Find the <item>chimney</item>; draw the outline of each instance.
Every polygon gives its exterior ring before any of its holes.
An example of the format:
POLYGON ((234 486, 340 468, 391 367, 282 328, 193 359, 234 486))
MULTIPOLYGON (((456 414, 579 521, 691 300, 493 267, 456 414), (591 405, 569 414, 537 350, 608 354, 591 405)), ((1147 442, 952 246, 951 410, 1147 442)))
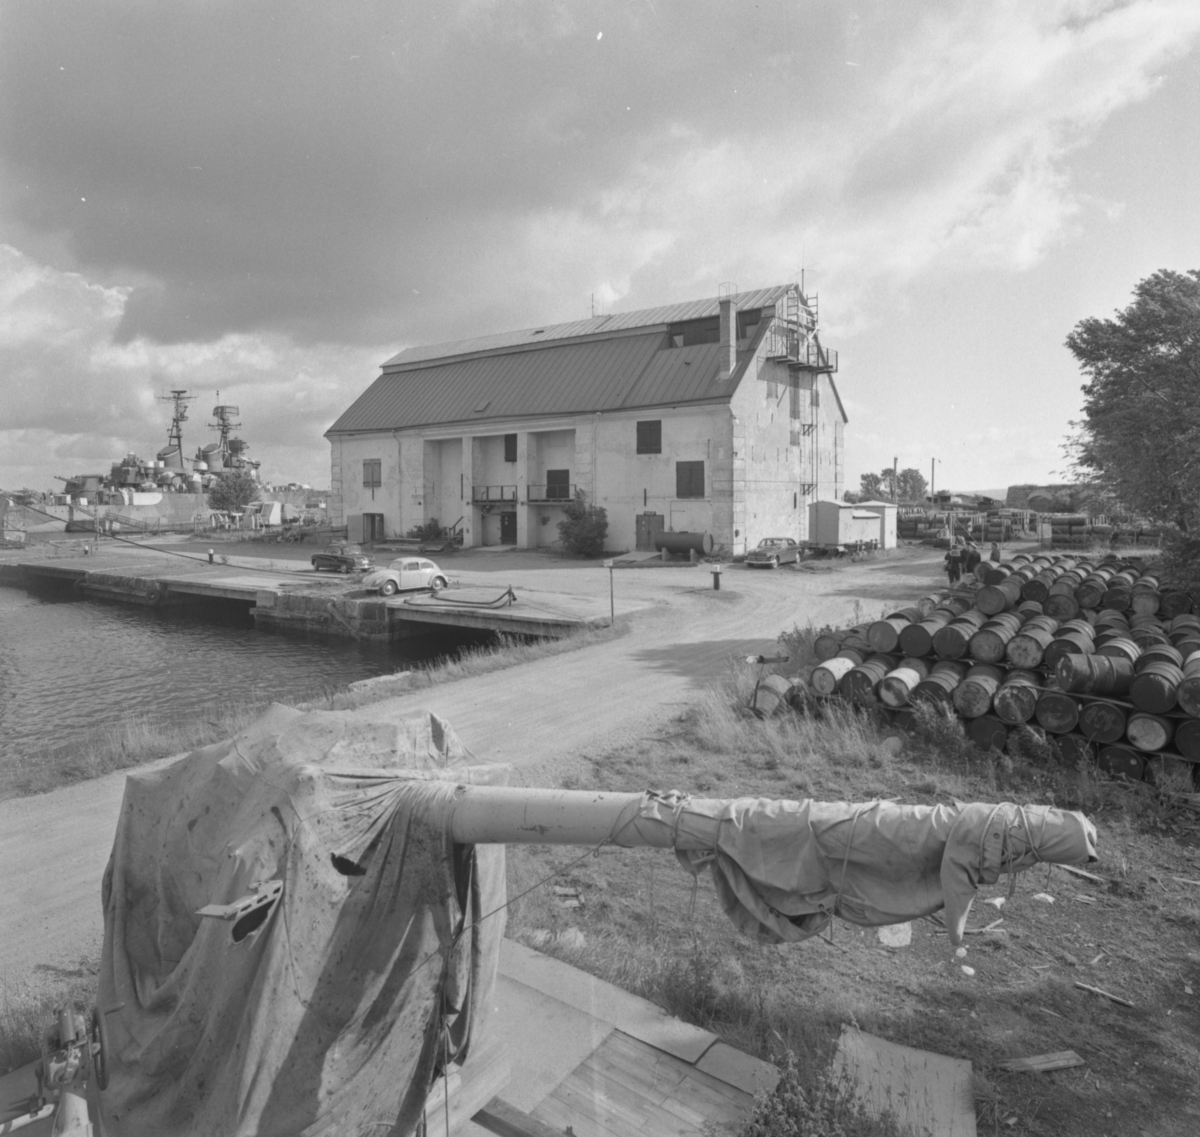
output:
POLYGON ((719 341, 720 381, 727 381, 732 375, 736 367, 737 325, 736 285, 722 285, 719 294, 719 325, 720 337, 719 341))

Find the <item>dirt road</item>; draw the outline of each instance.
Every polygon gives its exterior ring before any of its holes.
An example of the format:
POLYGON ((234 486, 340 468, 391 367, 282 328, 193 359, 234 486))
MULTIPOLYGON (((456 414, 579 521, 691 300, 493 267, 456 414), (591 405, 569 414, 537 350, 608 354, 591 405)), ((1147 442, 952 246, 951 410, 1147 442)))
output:
MULTIPOLYGON (((480 759, 514 764, 514 784, 558 785, 588 753, 634 741, 666 716, 679 714, 736 656, 772 650, 777 633, 796 624, 847 624, 857 605, 869 617, 930 591, 939 582, 940 552, 904 550, 895 559, 836 565, 829 571, 753 570, 727 565, 719 592, 703 566, 629 569, 615 573, 617 595, 640 606, 628 619, 628 633, 599 646, 361 707, 355 714, 369 720, 424 706, 445 718, 480 759)), ((98 955, 102 929, 99 888, 116 824, 125 777, 123 772, 43 795, 0 802, 0 979, 10 988, 77 971, 81 962, 98 955)), ((547 567, 544 558, 500 559, 501 555, 465 562, 453 572, 465 584, 494 585, 500 577, 520 590, 608 595, 608 573, 594 567, 547 567)))

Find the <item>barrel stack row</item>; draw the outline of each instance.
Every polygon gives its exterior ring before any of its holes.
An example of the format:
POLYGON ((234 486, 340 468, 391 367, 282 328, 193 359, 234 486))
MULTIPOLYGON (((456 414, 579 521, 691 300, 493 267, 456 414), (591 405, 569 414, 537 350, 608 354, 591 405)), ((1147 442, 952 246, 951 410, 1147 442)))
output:
POLYGON ((1164 588, 1140 561, 1091 561, 1072 556, 1020 555, 1005 564, 980 566, 975 589, 930 596, 874 622, 819 635, 813 647, 819 661, 808 680, 814 695, 837 696, 892 711, 902 720, 923 702, 960 715, 969 736, 980 748, 1032 754, 1052 739, 1065 759, 1095 758, 1101 768, 1136 780, 1162 768, 1195 770, 1179 763, 1200 763, 1200 618, 1188 593, 1164 588))

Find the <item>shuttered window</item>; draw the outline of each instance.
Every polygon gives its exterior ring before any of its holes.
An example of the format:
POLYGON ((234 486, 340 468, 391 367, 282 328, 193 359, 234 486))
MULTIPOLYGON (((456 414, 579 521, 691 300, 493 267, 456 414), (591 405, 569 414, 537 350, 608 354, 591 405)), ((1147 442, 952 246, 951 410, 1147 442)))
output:
POLYGON ((636 450, 637 454, 657 454, 662 452, 662 425, 661 420, 637 421, 636 426, 637 430, 636 437, 637 443, 636 450))
POLYGON ((377 488, 381 487, 381 459, 367 459, 363 461, 363 484, 364 488, 377 488))
POLYGON ((548 500, 570 500, 570 495, 569 470, 546 470, 547 485, 546 494, 548 500))
POLYGON ((697 461, 680 461, 676 463, 677 485, 676 498, 704 498, 705 492, 704 460, 697 461))
POLYGON ((515 463, 517 460, 517 435, 514 433, 504 435, 504 462, 515 463))

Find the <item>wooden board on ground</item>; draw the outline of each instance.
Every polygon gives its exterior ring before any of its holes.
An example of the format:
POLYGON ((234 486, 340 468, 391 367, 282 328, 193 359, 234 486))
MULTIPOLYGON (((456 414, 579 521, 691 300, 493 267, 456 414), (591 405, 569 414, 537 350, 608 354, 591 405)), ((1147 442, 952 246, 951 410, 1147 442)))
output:
POLYGON ((700 1132, 708 1123, 718 1128, 739 1127, 753 1112, 753 1096, 697 1069, 693 1065, 616 1030, 531 1112, 533 1117, 561 1133, 569 1126, 577 1137, 677 1137, 682 1132, 700 1132))
POLYGON ((999 1068, 1013 1072, 1044 1072, 1081 1066, 1087 1063, 1073 1050, 1038 1055, 1007 1060, 999 1063, 999 1068))
POLYGON ((833 1066, 835 1074, 849 1083, 874 1117, 891 1112, 902 1130, 935 1137, 977 1137, 972 1087, 972 1068, 969 1060, 951 1058, 888 1042, 844 1024, 833 1066))

